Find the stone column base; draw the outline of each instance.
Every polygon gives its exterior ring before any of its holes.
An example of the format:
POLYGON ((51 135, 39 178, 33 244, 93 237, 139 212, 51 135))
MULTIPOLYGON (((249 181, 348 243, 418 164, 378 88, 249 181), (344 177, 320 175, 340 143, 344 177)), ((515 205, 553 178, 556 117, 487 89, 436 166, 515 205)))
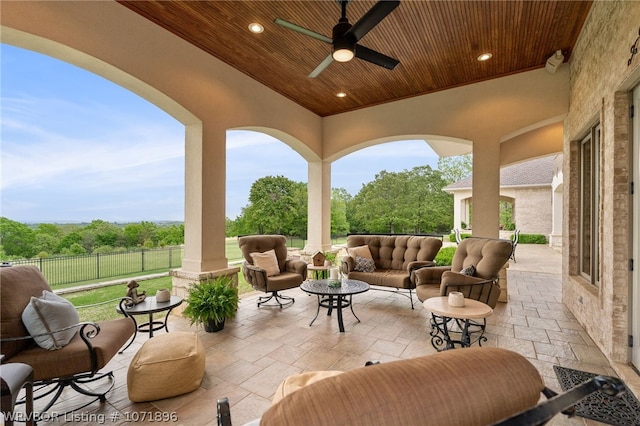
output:
POLYGON ((549 234, 549 247, 550 247, 560 252, 562 252, 562 248, 563 244, 562 239, 562 235, 560 234, 549 234))
POLYGON ((501 290, 500 296, 499 297, 498 302, 508 302, 507 283, 507 269, 509 266, 508 260, 507 262, 500 271, 499 276, 498 284, 501 290))
MULTIPOLYGON (((172 294, 180 297, 185 300, 187 296, 187 291, 190 286, 196 282, 200 282, 222 276, 227 276, 231 277, 234 286, 238 287, 238 273, 240 272, 240 268, 236 267, 230 267, 225 269, 205 272, 195 272, 185 271, 181 269, 171 270, 169 275, 172 276, 172 294)), ((171 314, 181 316, 186 304, 184 303, 172 310, 171 314)))

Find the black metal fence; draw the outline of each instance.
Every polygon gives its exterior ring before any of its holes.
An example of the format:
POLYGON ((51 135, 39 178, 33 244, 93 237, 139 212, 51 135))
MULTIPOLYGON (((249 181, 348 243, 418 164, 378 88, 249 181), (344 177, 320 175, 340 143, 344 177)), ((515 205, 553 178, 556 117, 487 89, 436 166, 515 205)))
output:
POLYGON ((164 271, 181 266, 183 254, 183 246, 176 246, 153 249, 139 249, 125 252, 99 253, 88 255, 12 260, 11 265, 33 265, 39 268, 51 286, 90 281, 139 273, 150 273, 164 271))

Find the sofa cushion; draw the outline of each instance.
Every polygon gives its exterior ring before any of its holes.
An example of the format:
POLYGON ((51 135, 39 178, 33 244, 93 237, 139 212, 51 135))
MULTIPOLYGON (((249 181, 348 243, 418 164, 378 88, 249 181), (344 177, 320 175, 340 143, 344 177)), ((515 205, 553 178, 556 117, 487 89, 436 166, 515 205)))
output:
POLYGON ((374 259, 370 259, 356 255, 355 258, 354 271, 365 272, 371 273, 375 271, 375 264, 373 260, 374 259))
MULTIPOLYGON (((30 335, 34 335, 53 332, 80 323, 79 315, 75 307, 68 300, 49 291, 45 290, 40 298, 32 297, 29 304, 25 308, 22 314, 22 320, 30 335)), ((78 328, 73 328, 51 334, 42 336, 34 337, 34 341, 41 347, 45 349, 52 350, 60 349, 69 343, 76 333, 78 328)))
POLYGON ((399 288, 410 289, 414 288, 407 271, 395 270, 382 270, 378 269, 373 273, 353 271, 348 274, 348 278, 363 281, 371 285, 380 286, 399 288))
POLYGON ((355 259, 359 256, 368 259, 373 260, 373 258, 370 249, 368 245, 363 245, 361 246, 348 248, 347 251, 348 254, 355 259))
POLYGON ((257 267, 265 270, 268 276, 272 276, 276 275, 280 273, 280 269, 278 265, 278 261, 274 249, 262 253, 256 252, 250 254, 253 260, 253 264, 257 267))

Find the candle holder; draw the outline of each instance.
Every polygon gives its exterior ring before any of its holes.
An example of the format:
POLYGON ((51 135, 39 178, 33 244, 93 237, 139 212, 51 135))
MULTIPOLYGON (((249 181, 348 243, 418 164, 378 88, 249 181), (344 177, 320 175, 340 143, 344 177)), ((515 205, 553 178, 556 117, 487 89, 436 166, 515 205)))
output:
POLYGON ((459 292, 450 292, 448 296, 448 304, 453 307, 463 307, 465 306, 465 302, 463 293, 459 292))

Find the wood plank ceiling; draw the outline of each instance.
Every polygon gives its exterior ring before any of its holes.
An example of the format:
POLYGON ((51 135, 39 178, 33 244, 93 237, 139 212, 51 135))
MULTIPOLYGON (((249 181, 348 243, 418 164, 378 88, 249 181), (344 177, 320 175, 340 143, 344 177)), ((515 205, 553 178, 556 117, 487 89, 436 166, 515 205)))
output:
MULTIPOLYGON (((308 78, 309 73, 331 52, 331 45, 275 24, 273 19, 280 18, 329 37, 340 16, 340 6, 334 1, 235 1, 119 1, 125 6, 321 116, 326 116, 543 67, 548 57, 560 48, 568 61, 576 40, 591 7, 591 1, 541 1, 521 0, 499 1, 402 1, 394 11, 362 38, 360 44, 400 60, 400 64, 391 71, 356 58, 346 63, 333 62, 316 78, 308 78), (264 25, 264 33, 252 34, 247 27, 252 21, 264 25), (487 51, 494 56, 486 62, 479 62, 476 58, 487 51), (343 98, 335 97, 342 90, 348 95, 343 98)), ((348 5, 347 16, 352 25, 376 3, 371 0, 353 0, 348 5)))

